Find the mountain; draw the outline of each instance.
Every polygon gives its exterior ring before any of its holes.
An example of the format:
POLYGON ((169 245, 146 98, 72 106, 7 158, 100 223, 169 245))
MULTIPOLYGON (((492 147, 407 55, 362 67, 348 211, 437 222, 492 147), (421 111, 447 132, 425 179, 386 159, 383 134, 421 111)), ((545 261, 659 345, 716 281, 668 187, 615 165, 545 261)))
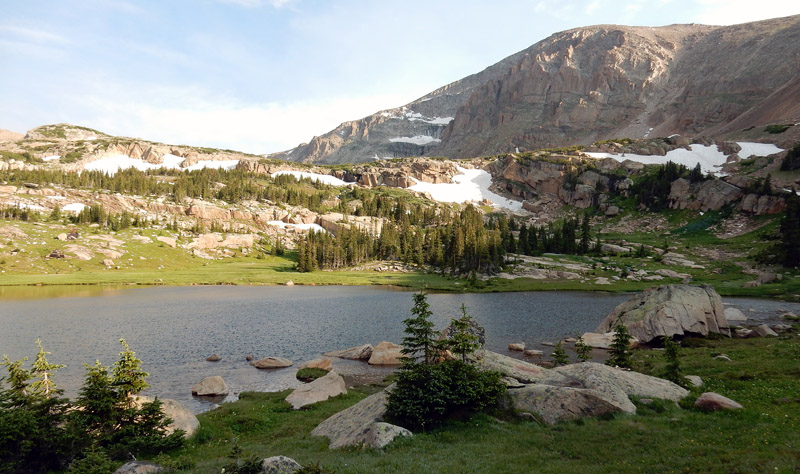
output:
MULTIPOLYGON (((800 15, 732 26, 674 25, 654 28, 604 25, 579 28, 558 33, 476 74, 449 84, 403 107, 382 111, 359 120, 349 122, 292 150, 269 156, 301 162, 333 163, 370 161, 377 158, 411 156, 438 156, 462 158, 579 144, 620 137, 640 138, 672 135, 707 136, 716 139, 735 138, 748 129, 779 123, 800 123, 800 15)), ((787 142, 798 137, 798 126, 781 138, 787 142)))

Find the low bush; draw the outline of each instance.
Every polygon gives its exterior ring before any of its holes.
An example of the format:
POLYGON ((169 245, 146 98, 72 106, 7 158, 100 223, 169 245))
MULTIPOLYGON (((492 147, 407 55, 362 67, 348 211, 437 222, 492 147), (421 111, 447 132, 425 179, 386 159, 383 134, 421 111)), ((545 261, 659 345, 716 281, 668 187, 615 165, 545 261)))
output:
POLYGON ((310 367, 299 369, 296 375, 297 379, 303 382, 310 382, 324 376, 328 373, 326 370, 320 368, 310 367))

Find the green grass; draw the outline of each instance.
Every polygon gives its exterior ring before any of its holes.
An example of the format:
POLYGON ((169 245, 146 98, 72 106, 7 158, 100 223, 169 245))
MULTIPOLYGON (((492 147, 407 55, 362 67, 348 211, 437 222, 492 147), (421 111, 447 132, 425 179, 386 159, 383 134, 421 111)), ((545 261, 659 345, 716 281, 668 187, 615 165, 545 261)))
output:
MULTIPOLYGON (((397 441, 384 450, 328 450, 326 438, 311 438, 310 431, 322 420, 378 390, 377 386, 349 389, 349 393, 295 412, 282 400, 288 393, 243 393, 240 400, 199 416, 202 426, 186 448, 159 457, 155 461, 186 468, 186 472, 218 473, 233 445, 241 446, 244 456, 266 457, 281 454, 291 457, 303 464, 317 463, 338 473, 428 472, 445 473, 505 473, 509 472, 582 473, 668 473, 672 472, 733 473, 797 472, 800 467, 800 355, 800 339, 797 335, 771 339, 701 341, 702 346, 680 350, 684 372, 701 376, 707 386, 690 394, 683 410, 674 403, 659 401, 649 406, 637 403, 638 415, 623 415, 543 426, 501 413, 479 416, 397 441), (743 411, 704 413, 689 407, 701 391, 714 391, 744 404, 743 411), (730 356, 731 362, 713 359, 719 352, 730 356)), ((663 366, 661 351, 634 351, 634 366, 657 375, 663 366)))

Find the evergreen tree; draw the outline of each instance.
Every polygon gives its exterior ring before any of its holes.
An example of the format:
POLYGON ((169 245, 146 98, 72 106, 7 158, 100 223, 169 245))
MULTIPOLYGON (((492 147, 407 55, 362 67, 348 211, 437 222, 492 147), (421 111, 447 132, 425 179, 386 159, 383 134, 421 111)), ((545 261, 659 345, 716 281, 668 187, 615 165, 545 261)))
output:
POLYGON ((553 360, 554 362, 554 366, 565 365, 569 363, 569 358, 565 350, 562 345, 560 340, 555 347, 554 351, 552 353, 553 360))
POLYGON ((610 357, 606 362, 607 365, 623 368, 631 368, 631 359, 630 342, 632 338, 626 326, 619 321, 614 328, 615 333, 610 348, 610 357))
POLYGON ((683 387, 687 387, 689 383, 685 376, 682 373, 679 356, 679 345, 670 337, 666 337, 664 340, 664 355, 666 362, 666 366, 662 377, 683 387))
POLYGON ((793 191, 786 199, 786 207, 785 214, 780 225, 780 241, 777 246, 783 266, 789 268, 795 268, 800 266, 800 198, 793 191))
POLYGON ((402 352, 405 356, 406 365, 412 365, 418 362, 428 365, 433 363, 436 359, 438 347, 437 340, 439 332, 434 330, 434 325, 430 318, 432 314, 424 292, 414 293, 414 306, 411 311, 413 317, 404 320, 405 327, 404 332, 408 335, 402 339, 402 352))
POLYGON ((591 241, 590 226, 588 212, 583 217, 581 224, 581 237, 579 249, 579 253, 583 255, 589 253, 591 241))
POLYGON ((31 376, 38 379, 31 384, 31 389, 36 393, 41 394, 47 398, 54 394, 58 393, 56 386, 52 379, 53 373, 59 369, 65 367, 65 365, 56 364, 52 364, 47 361, 46 356, 49 352, 44 351, 40 340, 36 341, 39 351, 32 367, 31 376))
POLYGON ((590 346, 586 345, 584 340, 582 336, 579 336, 575 344, 575 350, 579 360, 582 362, 585 362, 591 359, 591 355, 592 349, 590 346))
POLYGON ((462 303, 460 308, 462 315, 460 318, 451 320, 452 334, 447 342, 447 346, 453 354, 460 356, 461 360, 466 363, 468 355, 472 353, 480 347, 478 340, 478 336, 469 332, 471 325, 472 319, 467 313, 466 306, 462 303))

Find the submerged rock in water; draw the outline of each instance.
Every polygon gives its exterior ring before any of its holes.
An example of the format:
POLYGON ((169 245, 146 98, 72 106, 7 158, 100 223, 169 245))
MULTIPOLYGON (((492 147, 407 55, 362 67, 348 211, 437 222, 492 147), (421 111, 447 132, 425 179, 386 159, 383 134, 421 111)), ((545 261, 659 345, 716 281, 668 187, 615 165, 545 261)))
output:
POLYGON ((272 369, 289 367, 293 365, 293 363, 287 359, 278 357, 266 357, 255 361, 251 361, 249 364, 259 369, 272 369))

